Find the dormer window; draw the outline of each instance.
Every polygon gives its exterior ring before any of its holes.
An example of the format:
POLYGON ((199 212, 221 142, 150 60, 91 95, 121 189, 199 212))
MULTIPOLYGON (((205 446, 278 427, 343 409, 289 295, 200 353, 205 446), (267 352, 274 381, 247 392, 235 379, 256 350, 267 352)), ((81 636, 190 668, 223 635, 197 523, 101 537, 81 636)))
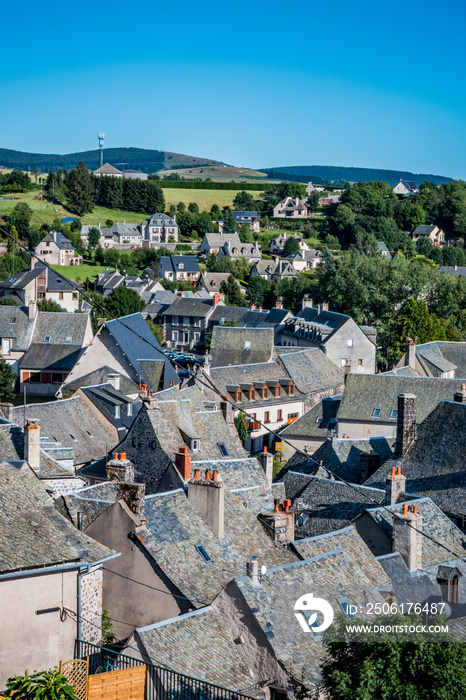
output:
POLYGON ((241 389, 237 389, 235 395, 235 401, 238 403, 240 403, 242 399, 242 394, 241 389))
POLYGON ((191 442, 191 448, 193 452, 199 452, 200 446, 200 440, 198 439, 193 439, 191 442))
POLYGON ((276 398, 280 397, 280 386, 278 383, 274 388, 274 395, 276 398))
POLYGON ((16 323, 17 319, 16 317, 11 317, 10 322, 11 323, 16 323))
POLYGON ((255 400, 255 391, 254 387, 251 387, 249 390, 249 400, 251 401, 255 400))
POLYGON ((268 399, 268 387, 266 386, 264 386, 262 392, 262 398, 264 399, 268 399))
POLYGON ((178 265, 178 269, 184 269, 184 263, 179 263, 178 265))
POLYGON ((390 414, 390 418, 393 419, 397 418, 398 414, 398 410, 396 409, 392 409, 390 414))
POLYGON ((67 344, 71 344, 72 341, 72 337, 66 337, 65 339, 65 343, 67 344))
POLYGON ((288 390, 288 394, 291 396, 295 395, 294 394, 294 384, 292 381, 289 385, 288 390))
POLYGON ((59 279, 56 280, 57 284, 63 284, 63 280, 59 279))

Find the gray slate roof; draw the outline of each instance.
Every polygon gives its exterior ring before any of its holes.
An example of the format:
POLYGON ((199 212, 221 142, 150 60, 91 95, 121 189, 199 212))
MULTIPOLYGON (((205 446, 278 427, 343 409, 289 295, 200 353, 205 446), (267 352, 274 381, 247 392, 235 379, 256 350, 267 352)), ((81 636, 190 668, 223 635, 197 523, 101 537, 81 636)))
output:
POLYGON ((64 518, 57 511, 52 504, 44 505, 48 495, 40 481, 28 474, 4 463, 0 467, 0 573, 12 572, 24 569, 55 565, 78 561, 92 563, 110 556, 114 553, 77 530, 64 518))
POLYGON ((272 354, 274 339, 274 328, 245 328, 229 327, 218 325, 213 328, 210 352, 212 356, 212 366, 239 365, 269 362, 272 354))
POLYGON ((320 389, 343 385, 344 381, 344 372, 339 368, 318 348, 313 348, 294 353, 280 355, 279 358, 281 363, 292 378, 298 390, 304 394, 312 392, 320 389))
POLYGON ((466 267, 464 266, 441 266, 439 269, 440 272, 442 272, 453 275, 460 276, 466 275, 466 267))
POLYGON ((27 350, 31 341, 35 320, 29 318, 27 313, 21 308, 17 306, 0 306, 0 338, 10 338, 13 340, 12 351, 27 350))
POLYGON ((9 278, 5 281, 0 283, 0 289, 5 289, 22 290, 34 279, 39 276, 44 269, 46 270, 46 292, 68 292, 75 291, 75 284, 68 280, 63 278, 53 270, 47 267, 40 262, 37 262, 34 268, 22 271, 9 278))
POLYGON ((62 345, 43 343, 32 343, 30 347, 21 360, 21 369, 34 370, 42 370, 52 372, 70 372, 78 360, 82 352, 82 345, 62 345))
POLYGON ((200 273, 199 264, 195 255, 175 255, 171 256, 164 256, 159 259, 159 268, 163 271, 171 271, 175 273, 182 272, 189 272, 200 273))
POLYGON ((466 378, 466 342, 456 342, 435 341, 416 346, 416 355, 425 369, 430 375, 435 376, 440 372, 455 371, 455 378, 466 378))
POLYGON ((281 430, 281 434, 287 439, 298 438, 317 438, 322 439, 331 438, 336 427, 336 418, 340 404, 341 399, 341 395, 329 397, 319 402, 310 409, 295 421, 281 430))
POLYGON ((51 338, 47 342, 51 344, 70 344, 76 346, 83 346, 85 340, 86 334, 89 330, 89 316, 86 314, 72 313, 38 312, 32 340, 33 343, 45 343, 45 337, 51 338))

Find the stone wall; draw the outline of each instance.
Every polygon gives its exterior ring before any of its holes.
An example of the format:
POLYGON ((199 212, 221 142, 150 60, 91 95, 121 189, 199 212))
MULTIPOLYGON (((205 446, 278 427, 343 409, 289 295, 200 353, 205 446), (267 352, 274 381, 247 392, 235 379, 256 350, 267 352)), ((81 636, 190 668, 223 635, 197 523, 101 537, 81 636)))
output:
POLYGON ((88 572, 81 573, 81 639, 94 644, 98 644, 101 640, 102 632, 101 628, 102 610, 102 591, 103 571, 102 566, 96 566, 88 572))

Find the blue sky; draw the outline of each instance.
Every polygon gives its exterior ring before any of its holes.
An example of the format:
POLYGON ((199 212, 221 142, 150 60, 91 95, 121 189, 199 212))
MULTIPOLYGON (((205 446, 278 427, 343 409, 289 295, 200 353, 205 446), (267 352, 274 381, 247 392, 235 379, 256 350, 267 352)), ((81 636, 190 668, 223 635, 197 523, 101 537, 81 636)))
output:
POLYGON ((452 0, 444 5, 428 0, 402 3, 335 0, 331 3, 297 0, 289 5, 273 1, 199 2, 115 2, 41 3, 25 1, 18 5, 8 4, 2 11, 2 54, 0 76, 0 147, 34 152, 65 153, 97 148, 97 131, 106 131, 106 147, 131 146, 159 149, 212 158, 240 166, 259 167, 315 164, 391 168, 466 178, 466 110, 464 32, 466 9, 465 0, 452 0))

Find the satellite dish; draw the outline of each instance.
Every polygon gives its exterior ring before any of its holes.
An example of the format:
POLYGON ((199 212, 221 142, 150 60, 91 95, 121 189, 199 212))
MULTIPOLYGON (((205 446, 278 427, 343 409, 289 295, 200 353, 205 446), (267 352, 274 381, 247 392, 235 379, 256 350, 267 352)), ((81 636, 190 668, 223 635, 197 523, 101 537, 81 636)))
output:
POLYGON ((265 575, 267 571, 267 567, 264 565, 262 565, 260 571, 261 575, 265 575))

